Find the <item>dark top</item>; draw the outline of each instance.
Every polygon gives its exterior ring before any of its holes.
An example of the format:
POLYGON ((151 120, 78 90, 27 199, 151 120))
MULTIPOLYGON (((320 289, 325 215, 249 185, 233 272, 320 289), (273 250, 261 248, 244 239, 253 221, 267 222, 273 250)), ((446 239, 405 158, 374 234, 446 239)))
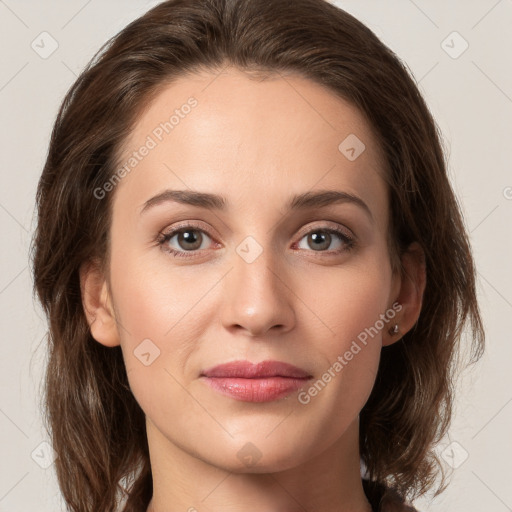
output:
POLYGON ((418 512, 417 510, 406 503, 404 501, 396 491, 376 482, 371 482, 363 477, 362 481, 365 494, 372 508, 372 512, 418 512))

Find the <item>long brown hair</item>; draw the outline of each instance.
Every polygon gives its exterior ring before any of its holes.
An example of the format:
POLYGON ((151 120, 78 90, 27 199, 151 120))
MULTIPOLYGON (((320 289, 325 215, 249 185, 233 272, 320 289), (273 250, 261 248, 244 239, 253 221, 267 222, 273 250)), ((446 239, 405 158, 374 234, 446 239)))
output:
POLYGON ((204 69, 218 71, 229 64, 248 72, 269 73, 294 72, 324 86, 359 108, 376 132, 385 154, 391 206, 390 251, 396 256, 416 240, 425 251, 427 280, 421 315, 414 329, 393 345, 383 348, 375 386, 360 415, 360 454, 375 488, 384 485, 410 500, 430 490, 441 476, 438 492, 444 491, 446 476, 433 446, 446 432, 452 416, 453 390, 464 331, 468 325, 469 364, 479 360, 484 348, 484 334, 476 297, 474 264, 460 208, 450 186, 438 129, 415 83, 400 60, 368 28, 346 12, 323 0, 170 0, 157 5, 110 40, 93 57, 64 98, 53 127, 49 150, 37 191, 38 223, 32 246, 34 288, 48 318, 48 360, 45 378, 44 421, 58 456, 55 467, 62 494, 70 509, 76 512, 115 511, 125 486, 123 512, 145 511, 153 493, 144 415, 130 390, 120 347, 108 348, 92 339, 82 304, 78 269, 85 262, 98 257, 108 270, 108 246, 113 192, 100 200, 93 192, 113 177, 119 163, 116 156, 145 105, 167 84, 188 72, 204 69))

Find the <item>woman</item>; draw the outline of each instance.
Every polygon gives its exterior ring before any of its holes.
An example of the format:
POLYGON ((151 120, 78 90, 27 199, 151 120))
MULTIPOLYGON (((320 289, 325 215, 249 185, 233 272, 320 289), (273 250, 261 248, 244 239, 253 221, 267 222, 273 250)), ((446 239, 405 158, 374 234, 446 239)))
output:
POLYGON ((38 225, 34 240, 34 286, 49 318, 49 357, 46 380, 46 420, 58 457, 55 464, 63 496, 72 511, 141 511, 316 510, 324 512, 414 510, 408 503, 432 488, 440 475, 437 493, 444 489, 444 474, 433 448, 448 428, 451 416, 453 371, 462 329, 468 323, 472 334, 472 362, 482 355, 484 338, 476 296, 474 263, 458 206, 448 179, 436 126, 412 78, 394 54, 354 17, 323 0, 207 0, 173 0, 161 3, 119 33, 100 50, 66 96, 57 117, 37 195, 38 225))

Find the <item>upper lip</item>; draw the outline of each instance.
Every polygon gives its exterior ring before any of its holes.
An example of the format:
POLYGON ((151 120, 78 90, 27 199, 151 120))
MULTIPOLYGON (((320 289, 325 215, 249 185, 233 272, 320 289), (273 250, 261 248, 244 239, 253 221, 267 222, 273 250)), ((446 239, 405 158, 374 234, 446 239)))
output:
POLYGON ((239 360, 226 363, 215 366, 203 371, 201 375, 206 377, 245 378, 285 377, 292 378, 308 378, 312 376, 308 372, 288 363, 284 362, 268 360, 257 363, 252 363, 248 361, 239 360))

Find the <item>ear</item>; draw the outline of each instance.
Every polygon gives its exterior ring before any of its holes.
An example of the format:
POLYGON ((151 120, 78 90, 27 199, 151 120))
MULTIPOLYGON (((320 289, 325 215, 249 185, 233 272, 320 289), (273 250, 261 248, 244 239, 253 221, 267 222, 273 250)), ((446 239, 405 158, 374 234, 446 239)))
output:
POLYGON ((415 242, 410 245, 406 251, 401 257, 401 262, 403 271, 400 275, 396 275, 393 289, 394 297, 393 304, 397 303, 401 305, 401 309, 396 308, 397 314, 389 323, 383 333, 382 346, 390 345, 402 338, 404 334, 410 330, 416 323, 420 315, 426 283, 426 268, 424 251, 418 243, 415 242), (396 325, 398 325, 398 332, 393 334, 389 331, 396 325))
POLYGON ((115 315, 106 279, 97 261, 93 261, 82 264, 79 271, 82 302, 87 320, 90 327, 92 337, 97 341, 105 346, 112 347, 120 345, 119 337, 115 315))

